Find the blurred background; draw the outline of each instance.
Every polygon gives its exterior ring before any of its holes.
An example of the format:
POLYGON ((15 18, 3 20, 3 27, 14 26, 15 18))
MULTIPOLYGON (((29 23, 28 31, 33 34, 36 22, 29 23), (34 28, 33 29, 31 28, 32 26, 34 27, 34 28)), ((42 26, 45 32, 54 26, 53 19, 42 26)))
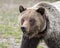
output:
MULTIPOLYGON (((41 1, 45 1, 54 2, 59 0, 0 0, 0 48, 19 48, 20 46, 22 35, 22 33, 19 27, 18 20, 18 15, 20 14, 19 11, 19 5, 24 5, 22 6, 28 7, 32 6, 37 3, 41 1)), ((45 48, 43 47, 47 48, 45 44, 43 43, 42 43, 37 47, 40 48, 45 48)), ((42 42, 43 42, 43 41, 42 40, 42 42)))

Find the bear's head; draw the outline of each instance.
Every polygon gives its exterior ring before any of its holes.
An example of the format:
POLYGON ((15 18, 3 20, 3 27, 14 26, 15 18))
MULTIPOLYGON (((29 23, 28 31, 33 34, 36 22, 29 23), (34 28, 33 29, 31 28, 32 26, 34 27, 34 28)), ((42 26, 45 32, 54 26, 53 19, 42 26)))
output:
POLYGON ((34 37, 35 36, 40 32, 43 32, 45 30, 46 26, 46 21, 45 8, 41 7, 36 9, 32 8, 27 8, 29 9, 22 7, 24 6, 20 6, 19 9, 19 10, 21 14, 21 21, 20 22, 21 26, 21 30, 22 30, 24 35, 30 38, 34 37))

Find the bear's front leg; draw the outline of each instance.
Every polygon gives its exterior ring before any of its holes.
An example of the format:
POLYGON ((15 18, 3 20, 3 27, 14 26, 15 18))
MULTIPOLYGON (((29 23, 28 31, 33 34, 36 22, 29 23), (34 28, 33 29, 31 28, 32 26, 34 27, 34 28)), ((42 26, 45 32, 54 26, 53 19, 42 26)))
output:
POLYGON ((30 39, 27 37, 23 35, 21 46, 21 48, 37 48, 37 46, 39 42, 39 38, 35 37, 30 39))

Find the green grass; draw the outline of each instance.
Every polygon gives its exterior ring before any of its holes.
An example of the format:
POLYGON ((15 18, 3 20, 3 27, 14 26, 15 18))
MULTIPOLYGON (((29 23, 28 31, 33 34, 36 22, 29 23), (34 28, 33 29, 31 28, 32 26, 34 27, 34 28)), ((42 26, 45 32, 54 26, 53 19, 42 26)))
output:
POLYGON ((37 48, 44 48, 42 46, 38 46, 37 48))
POLYGON ((21 32, 20 34, 21 31, 18 24, 18 18, 19 12, 17 8, 12 8, 14 9, 11 9, 5 12, 1 11, 0 16, 0 37, 2 38, 6 38, 7 40, 7 42, 2 42, 4 43, 0 42, 0 48, 7 48, 10 42, 9 39, 10 35, 11 36, 14 38, 16 43, 19 43, 21 38, 21 32))

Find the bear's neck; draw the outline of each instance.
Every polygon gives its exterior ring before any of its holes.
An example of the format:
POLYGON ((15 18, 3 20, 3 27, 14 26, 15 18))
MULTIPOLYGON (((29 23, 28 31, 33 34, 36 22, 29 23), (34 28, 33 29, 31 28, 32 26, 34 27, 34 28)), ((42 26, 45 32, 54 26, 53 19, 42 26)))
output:
POLYGON ((40 33, 40 30, 38 34, 41 35, 39 34, 44 34, 47 30, 47 26, 45 24, 44 31, 43 29, 40 33))
POLYGON ((41 32, 45 31, 47 26, 46 20, 45 23, 43 25, 42 29, 39 31, 41 32))
POLYGON ((49 26, 49 21, 47 17, 46 20, 46 21, 42 30, 41 31, 40 30, 38 34, 40 37, 40 35, 44 36, 45 32, 46 33, 49 26))

